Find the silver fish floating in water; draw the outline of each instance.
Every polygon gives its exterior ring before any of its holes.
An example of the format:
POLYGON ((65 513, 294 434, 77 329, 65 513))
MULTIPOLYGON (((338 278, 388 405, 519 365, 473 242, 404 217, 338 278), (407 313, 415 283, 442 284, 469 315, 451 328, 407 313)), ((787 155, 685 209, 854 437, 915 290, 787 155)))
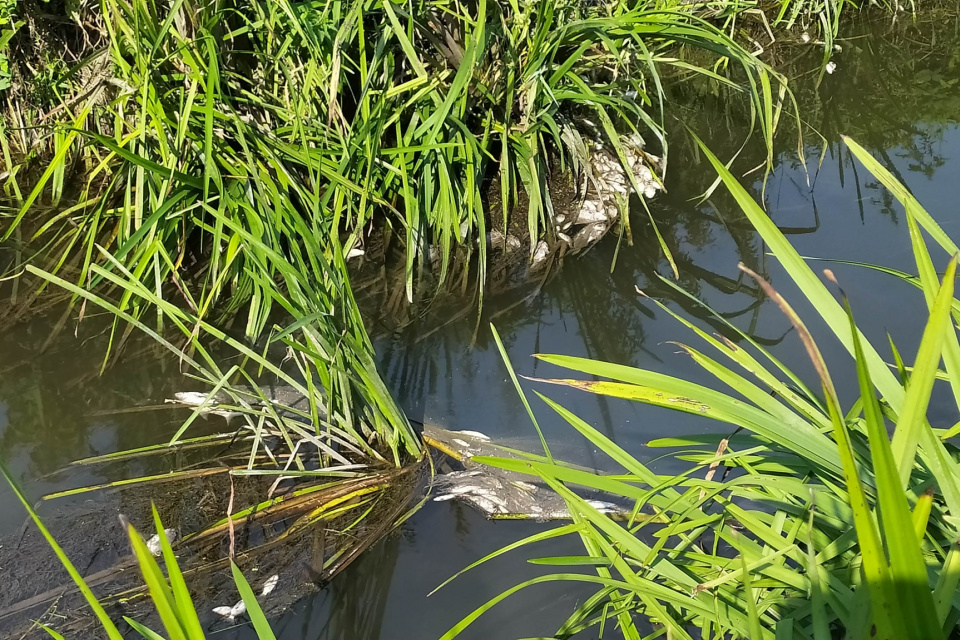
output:
POLYGON ((212 611, 229 621, 231 621, 242 615, 246 612, 246 606, 242 599, 232 607, 222 606, 214 608, 212 611))
MULTIPOLYGON (((162 543, 159 534, 155 534, 146 541, 146 546, 147 548, 153 556, 158 557, 162 554, 162 543)), ((176 530, 169 528, 162 530, 168 542, 172 544, 178 538, 178 534, 176 530)))
MULTIPOLYGON (((224 606, 216 607, 211 610, 228 621, 232 621, 246 612, 246 605, 242 599, 231 607, 224 606)), ((264 598, 274 591, 279 581, 279 576, 275 574, 266 579, 259 595, 264 598)))

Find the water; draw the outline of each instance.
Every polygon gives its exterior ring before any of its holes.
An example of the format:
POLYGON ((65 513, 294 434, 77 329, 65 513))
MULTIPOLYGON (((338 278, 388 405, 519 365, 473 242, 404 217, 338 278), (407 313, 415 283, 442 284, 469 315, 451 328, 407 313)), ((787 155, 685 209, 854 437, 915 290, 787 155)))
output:
MULTIPOLYGON (((839 142, 839 133, 852 135, 902 180, 949 233, 960 238, 960 124, 960 38, 955 24, 937 17, 933 25, 860 25, 837 57, 838 71, 815 86, 816 49, 812 48, 784 56, 785 73, 794 78, 800 113, 827 140, 823 156, 814 132, 806 131, 805 164, 799 160, 789 133, 782 134, 775 168, 765 186, 766 209, 803 255, 878 263, 906 271, 914 271, 902 212, 839 142)), ((714 383, 670 341, 693 341, 695 336, 635 292, 637 286, 685 315, 698 312, 662 284, 656 274, 670 274, 639 212, 633 213, 634 246, 621 246, 611 237, 580 259, 570 261, 536 293, 529 287, 489 297, 480 319, 470 312, 455 320, 451 302, 395 334, 380 331, 375 342, 385 377, 410 415, 451 428, 481 431, 493 437, 534 446, 534 432, 500 358, 488 325, 495 324, 517 373, 529 377, 575 376, 531 358, 532 353, 563 353, 651 369, 706 384, 714 383)), ((465 507, 448 502, 428 504, 395 535, 377 545, 322 591, 277 620, 278 637, 322 639, 436 638, 474 608, 511 586, 549 570, 524 562, 527 558, 578 553, 577 540, 561 540, 518 551, 480 567, 428 598, 433 588, 477 558, 551 525, 516 522, 487 522, 465 507)), ((55 489, 113 479, 93 471, 47 475, 74 458, 152 443, 169 436, 178 423, 166 412, 104 415, 105 411, 162 399, 181 383, 175 363, 129 356, 98 377, 102 345, 65 336, 39 355, 50 322, 41 320, 0 333, 0 451, 33 497, 55 489)), ((693 200, 711 184, 713 173, 678 133, 674 138, 667 194, 654 201, 654 214, 677 259, 682 285, 770 346, 774 354, 811 379, 804 351, 781 313, 762 298, 736 268, 740 260, 764 275, 804 313, 793 287, 721 189, 703 206, 693 200)), ((549 441, 556 443, 565 458, 602 469, 614 467, 532 394, 536 390, 568 407, 642 460, 653 461, 661 452, 645 445, 659 436, 727 429, 699 418, 525 380, 523 384, 549 441)), ((869 339, 882 346, 890 333, 909 362, 925 318, 901 312, 921 300, 912 286, 858 267, 824 263, 836 272, 869 339)), ((589 592, 564 584, 531 586, 490 610, 463 634, 465 638, 548 636, 589 592)), ((745 113, 736 106, 685 87, 675 94, 678 115, 698 132, 722 159, 731 157, 747 134, 745 113)), ((837 343, 825 337, 820 344, 834 367, 841 396, 850 397, 856 386, 847 357, 837 343)), ((21 525, 20 510, 9 492, 0 489, 0 535, 21 525)), ((762 163, 764 151, 756 139, 744 149, 735 167, 741 173, 762 163)), ((945 403, 934 403, 930 419, 939 427, 958 419, 945 403)), ((145 470, 136 462, 113 472, 131 475, 145 470)), ((745 181, 759 199, 760 173, 745 181)))

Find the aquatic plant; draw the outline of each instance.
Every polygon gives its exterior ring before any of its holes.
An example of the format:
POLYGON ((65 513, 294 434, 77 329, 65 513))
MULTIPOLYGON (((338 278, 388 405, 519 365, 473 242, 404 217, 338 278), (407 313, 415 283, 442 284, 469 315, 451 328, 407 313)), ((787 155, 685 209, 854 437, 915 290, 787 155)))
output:
MULTIPOLYGON (((157 535, 145 542, 138 531, 128 522, 124 524, 131 546, 149 595, 167 633, 168 640, 203 640, 206 636, 199 619, 196 609, 164 527, 155 508, 153 514, 157 535), (162 556, 165 572, 161 570, 155 556, 162 556)), ((107 613, 82 576, 58 544, 17 485, 4 463, 0 460, 0 472, 52 549, 86 600, 109 640, 122 640, 123 636, 115 623, 107 613)), ((257 600, 257 596, 236 564, 231 562, 232 573, 240 599, 229 614, 233 617, 247 614, 259 640, 274 640, 275 636, 257 600)), ((137 621, 125 617, 125 621, 141 636, 148 640, 162 639, 161 635, 137 621)), ((264 597, 276 587, 276 581, 270 577, 261 592, 264 597)), ((53 638, 64 640, 64 636, 45 625, 44 630, 53 638)))
MULTIPOLYGON (((553 233, 549 176, 556 168, 577 173, 588 164, 592 135, 624 161, 620 138, 641 131, 665 151, 662 74, 696 75, 745 95, 752 120, 769 146, 788 94, 783 80, 743 46, 731 18, 742 14, 731 4, 720 29, 683 2, 618 3, 480 1, 453 6, 439 0, 312 3, 279 2, 215 3, 104 0, 64 40, 80 62, 45 65, 45 98, 58 100, 44 114, 26 114, 4 132, 5 190, 15 205, 4 213, 3 236, 18 252, 11 271, 30 275, 16 297, 20 304, 54 285, 69 293, 81 319, 96 305, 115 317, 110 348, 121 350, 134 329, 154 338, 208 388, 229 395, 226 408, 243 420, 238 439, 251 444, 247 461, 229 472, 303 477, 350 473, 350 481, 381 466, 423 462, 421 442, 380 378, 347 274, 346 259, 362 252, 375 223, 385 238, 402 237, 407 297, 412 299, 418 270, 437 249, 443 282, 456 246, 479 256, 478 279, 483 282, 490 220, 481 203, 496 180, 505 212, 524 200, 530 248, 541 235, 553 233), (306 410, 271 401, 257 384, 278 379, 309 400, 306 410), (685 54, 693 48, 706 53, 709 62, 694 65, 685 54), (280 442, 282 463, 268 443, 280 442), (269 469, 253 468, 267 458, 275 465, 269 469)), ((170 442, 180 443, 200 406, 170 442)))
POLYGON ((444 636, 452 639, 487 609, 519 590, 544 582, 569 581, 596 585, 596 593, 583 602, 557 630, 556 637, 568 637, 593 626, 615 625, 625 638, 640 638, 649 624, 671 637, 822 638, 936 638, 951 635, 958 621, 954 595, 960 580, 957 516, 960 511, 960 468, 955 447, 948 442, 960 428, 934 428, 926 417, 935 378, 946 380, 960 408, 960 344, 957 337, 956 258, 939 277, 920 229, 951 256, 960 254, 954 243, 902 185, 861 147, 847 139, 849 149, 904 207, 918 275, 892 273, 921 288, 930 314, 914 364, 907 366, 891 340, 894 364, 889 366, 859 330, 849 303, 836 297, 731 174, 704 146, 703 150, 756 229, 829 332, 853 356, 860 393, 851 406, 842 407, 825 360, 805 322, 770 284, 746 269, 789 318, 813 362, 820 389, 816 390, 747 334, 708 309, 733 338, 715 337, 658 303, 721 357, 685 344, 681 348, 729 391, 721 391, 653 371, 557 355, 538 355, 542 361, 595 377, 591 380, 551 379, 542 381, 706 417, 733 427, 728 433, 658 438, 650 446, 674 448, 672 459, 693 464, 677 475, 659 475, 577 416, 538 392, 547 405, 625 470, 606 476, 572 470, 539 455, 522 462, 487 457, 486 464, 535 474, 566 499, 574 523, 541 532, 483 558, 473 566, 517 547, 560 536, 578 535, 585 549, 582 556, 538 560, 559 570, 514 586, 472 612, 444 636), (568 483, 596 489, 632 504, 635 516, 626 523, 613 522, 567 488, 568 483))
POLYGON ((250 433, 274 432, 293 450, 305 434, 286 417, 297 414, 254 391, 263 377, 296 387, 310 402, 293 423, 306 417, 323 448, 346 443, 361 453, 355 462, 401 464, 420 455, 421 443, 379 376, 347 272, 346 258, 362 252, 373 222, 384 236, 404 239, 406 297, 412 298, 417 265, 439 249, 441 283, 456 245, 480 254, 478 279, 484 281, 487 215, 480 203, 490 180, 498 181, 504 212, 525 192, 531 250, 542 233, 553 233, 548 175, 553 162, 573 172, 589 164, 590 137, 598 134, 625 164, 621 140, 642 125, 645 135, 663 137, 653 109, 662 94, 661 72, 693 73, 744 93, 757 127, 769 144, 786 94, 783 80, 723 31, 675 3, 602 7, 582 2, 479 2, 451 7, 437 0, 420 0, 406 7, 387 1, 323 4, 284 2, 206 3, 179 0, 165 7, 143 0, 103 0, 70 41, 89 86, 48 114, 48 136, 30 147, 48 147, 49 154, 11 167, 10 194, 17 205, 3 221, 2 236, 19 250, 11 270, 29 276, 18 290, 20 304, 56 285, 69 293, 80 317, 94 304, 115 317, 109 349, 121 350, 134 327, 157 339, 211 389, 229 394, 250 433), (713 61, 699 68, 676 56, 683 48, 707 51, 713 61), (714 62, 738 69, 724 76, 713 69, 714 62), (39 178, 22 179, 36 167, 39 178))

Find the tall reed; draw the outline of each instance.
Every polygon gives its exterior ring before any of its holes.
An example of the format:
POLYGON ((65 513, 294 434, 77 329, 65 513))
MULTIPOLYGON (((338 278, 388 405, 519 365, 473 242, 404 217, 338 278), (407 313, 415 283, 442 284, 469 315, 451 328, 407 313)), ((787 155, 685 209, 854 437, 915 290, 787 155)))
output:
MULTIPOLYGON (((960 471, 953 439, 960 427, 933 428, 926 418, 936 378, 951 389, 952 403, 960 408, 960 343, 957 336, 958 304, 954 291, 958 246, 895 178, 854 141, 846 145, 904 207, 917 275, 891 273, 921 288, 929 316, 915 361, 908 367, 894 345, 891 366, 860 332, 849 304, 822 281, 723 164, 703 146, 704 152, 765 243, 815 311, 804 321, 772 286, 744 267, 790 320, 814 364, 817 386, 811 386, 747 334, 711 311, 737 341, 715 337, 658 303, 710 348, 681 345, 686 353, 725 388, 724 392, 653 371, 559 355, 538 355, 541 360, 596 378, 540 380, 709 418, 729 426, 728 434, 676 436, 650 442, 653 447, 681 448, 671 456, 692 465, 679 475, 659 475, 579 417, 538 392, 549 407, 624 469, 620 474, 600 475, 576 471, 532 455, 528 461, 486 458, 487 464, 536 475, 566 499, 574 523, 544 531, 478 561, 474 566, 520 545, 576 534, 585 548, 581 557, 541 559, 558 570, 509 589, 469 614, 444 637, 451 639, 491 607, 521 589, 549 581, 595 584, 596 592, 575 609, 555 634, 564 638, 593 627, 615 624, 625 638, 640 638, 648 624, 671 637, 816 638, 945 638, 956 633, 959 609, 955 597, 960 578, 957 543, 960 508, 960 471), (842 406, 823 356, 805 323, 817 319, 854 359, 860 394, 850 406, 842 406), (613 522, 567 487, 579 484, 617 497, 634 508, 627 523, 613 522), (943 276, 937 273, 921 229, 951 257, 943 276)), ((666 280, 677 293, 696 299, 666 280)))

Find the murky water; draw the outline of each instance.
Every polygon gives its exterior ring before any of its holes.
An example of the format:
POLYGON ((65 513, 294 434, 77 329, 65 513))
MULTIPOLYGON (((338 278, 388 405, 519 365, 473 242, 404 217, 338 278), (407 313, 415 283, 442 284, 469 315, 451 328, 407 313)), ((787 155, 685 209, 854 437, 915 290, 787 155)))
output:
MULTIPOLYGON (((840 143, 839 134, 850 134, 897 174, 948 232, 960 238, 960 38, 956 24, 938 19, 935 26, 875 25, 843 42, 836 72, 815 86, 817 49, 789 50, 782 62, 786 73, 795 78, 800 113, 827 140, 823 149, 813 132, 806 132, 805 163, 799 159, 789 133, 782 135, 775 170, 767 181, 764 197, 769 213, 804 255, 875 263, 913 271, 905 224, 897 207, 840 143)), ((712 381, 669 341, 694 339, 680 324, 637 295, 635 287, 666 300, 671 308, 695 315, 697 310, 669 293, 656 274, 669 274, 668 264, 658 258, 642 212, 633 214, 634 246, 610 238, 581 258, 568 262, 537 291, 531 286, 487 299, 481 318, 471 312, 443 324, 435 313, 395 335, 380 332, 376 346, 385 376, 409 414, 450 428, 475 430, 533 448, 535 435, 497 352, 488 325, 497 326, 517 373, 535 378, 565 374, 531 359, 533 353, 564 353, 648 368, 712 385, 712 381)), ((546 526, 534 523, 486 521, 467 508, 448 502, 428 504, 395 535, 376 546, 326 589, 277 620, 278 637, 313 639, 435 638, 489 597, 546 570, 523 562, 529 557, 576 553, 576 541, 557 541, 511 554, 479 568, 428 598, 430 590, 478 557, 546 526)), ((47 475, 72 459, 160 441, 179 425, 167 411, 108 415, 107 411, 161 400, 181 383, 175 364, 131 355, 98 376, 102 344, 64 336, 39 355, 50 325, 40 321, 0 333, 0 451, 33 497, 55 489, 115 479, 98 470, 47 475)), ((776 355, 802 372, 810 372, 802 348, 777 309, 764 301, 736 269, 740 261, 763 273, 790 299, 794 289, 721 189, 705 204, 695 202, 714 176, 678 133, 672 152, 667 194, 656 199, 653 212, 677 258, 681 284, 769 345, 776 355)), ((639 457, 650 461, 662 452, 645 446, 653 437, 723 428, 695 417, 525 381, 542 428, 564 458, 603 469, 612 466, 530 393, 535 389, 569 408, 639 457)), ((830 264, 852 299, 856 315, 871 340, 884 345, 888 332, 907 356, 915 351, 924 318, 902 312, 921 300, 910 286, 861 268, 830 264)), ((549 636, 584 594, 566 584, 526 589, 483 615, 463 638, 549 636)), ((678 114, 722 157, 731 157, 747 134, 744 110, 687 88, 677 94, 678 114)), ((0 488, 0 535, 21 525, 21 512, 10 493, 0 488)), ((764 148, 756 141, 745 148, 735 167, 742 173, 762 163, 764 148)), ((842 372, 847 356, 827 340, 821 345, 842 372)), ((932 421, 952 425, 957 416, 934 403, 932 421)), ((842 394, 854 391, 856 379, 838 374, 835 378, 842 394)), ((131 462, 110 471, 122 477, 145 470, 131 462)), ((759 199, 762 176, 754 173, 746 182, 759 199)))

